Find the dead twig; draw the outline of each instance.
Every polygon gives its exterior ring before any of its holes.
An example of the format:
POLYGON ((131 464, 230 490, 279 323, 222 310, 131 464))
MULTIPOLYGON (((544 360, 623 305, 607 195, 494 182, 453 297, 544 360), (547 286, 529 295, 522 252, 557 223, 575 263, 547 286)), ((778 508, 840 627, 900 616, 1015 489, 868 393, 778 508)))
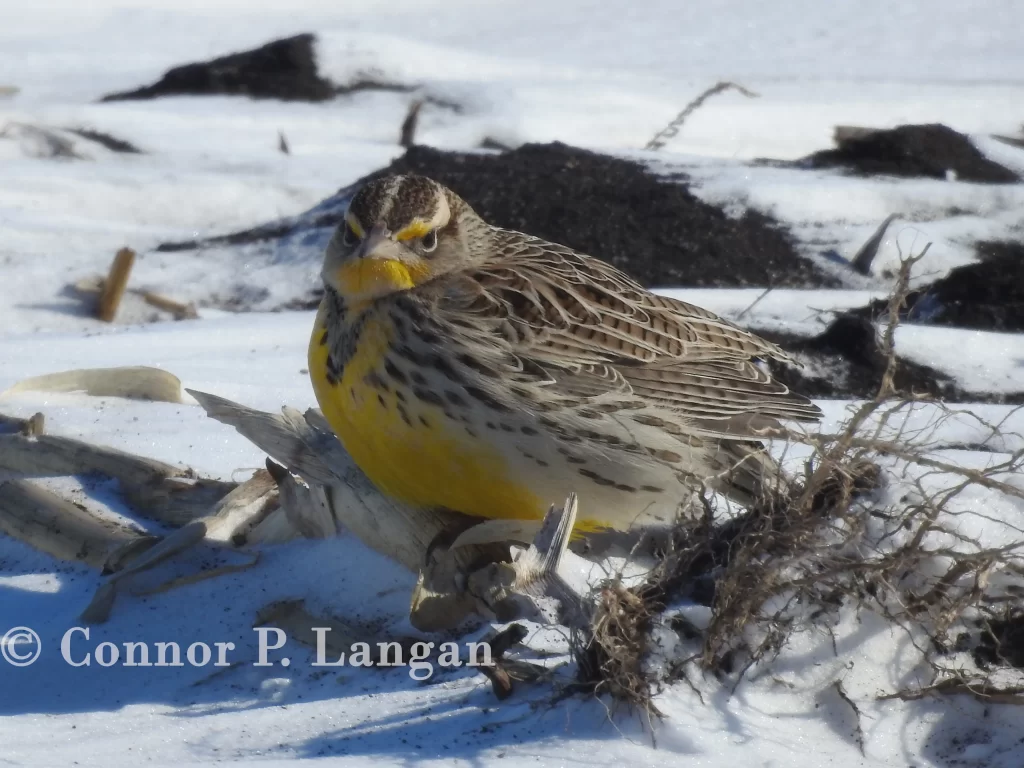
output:
POLYGON ((0 531, 35 548, 61 560, 83 563, 97 569, 102 568, 113 550, 138 538, 142 532, 96 517, 38 485, 22 480, 11 480, 0 484, 0 531))
POLYGON ((415 100, 410 105, 401 127, 399 144, 403 147, 408 148, 414 145, 417 126, 420 113, 424 104, 424 100, 415 100))
POLYGON ((124 294, 136 254, 131 248, 122 248, 116 254, 99 298, 97 309, 97 317, 104 322, 113 322, 116 313, 124 294))
POLYGON ((889 225, 897 218, 897 214, 891 214, 885 218, 872 235, 861 247, 850 262, 852 269, 863 275, 870 275, 873 262, 877 256, 879 249, 889 225))
POLYGON ((979 679, 973 680, 957 676, 914 689, 904 690, 878 696, 878 700, 890 700, 915 701, 935 695, 954 695, 961 694, 968 695, 983 703, 992 704, 997 703, 1001 704, 1024 705, 1024 685, 1014 686, 998 686, 979 679))
POLYGON ((676 136, 689 116, 702 106, 710 97, 728 90, 736 90, 748 98, 755 98, 759 95, 736 83, 725 81, 721 81, 707 89, 686 105, 667 126, 660 131, 645 145, 644 149, 654 151, 661 149, 669 141, 676 136))

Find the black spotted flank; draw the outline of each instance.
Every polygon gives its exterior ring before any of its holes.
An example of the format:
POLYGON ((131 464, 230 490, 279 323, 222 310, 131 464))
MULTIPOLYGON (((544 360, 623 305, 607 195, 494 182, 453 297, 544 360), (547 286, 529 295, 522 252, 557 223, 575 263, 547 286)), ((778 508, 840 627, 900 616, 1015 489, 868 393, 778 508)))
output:
POLYGON ((500 378, 500 372, 488 366, 481 361, 469 354, 464 353, 459 356, 459 361, 465 366, 481 374, 490 378, 500 378))
POLYGON ((501 413, 508 413, 511 409, 507 406, 499 401, 489 393, 479 387, 469 386, 464 389, 469 396, 483 403, 489 407, 501 413))
POLYGON ((402 370, 390 360, 385 360, 385 373, 393 379, 401 384, 408 384, 408 378, 402 370))
POLYGON ((683 457, 679 454, 671 451, 660 449, 653 449, 649 448, 648 451, 653 457, 668 463, 680 463, 683 457))
POLYGON ((326 369, 325 377, 331 386, 336 386, 341 377, 343 369, 341 365, 340 366, 332 354, 328 354, 325 365, 326 369))
POLYGON ((431 390, 417 387, 413 389, 413 393, 416 398, 424 402, 441 407, 444 407, 444 401, 441 396, 431 390))
POLYGON ((444 394, 446 400, 451 404, 457 407, 465 408, 468 404, 466 400, 462 396, 455 392, 447 389, 444 394))
POLYGON ((390 388, 388 384, 380 374, 375 370, 367 374, 364 378, 364 383, 365 383, 372 388, 381 390, 384 392, 389 392, 390 388))
POLYGON ((597 473, 587 469, 579 469, 578 472, 581 476, 586 477, 598 485, 605 486, 615 486, 616 482, 597 474, 597 473))
POLYGON ((454 368, 446 357, 440 354, 436 354, 431 357, 429 362, 430 366, 437 370, 450 381, 457 384, 461 384, 463 379, 454 368))
POLYGON ((404 423, 408 426, 412 427, 412 422, 406 409, 400 402, 397 406, 397 409, 404 423))

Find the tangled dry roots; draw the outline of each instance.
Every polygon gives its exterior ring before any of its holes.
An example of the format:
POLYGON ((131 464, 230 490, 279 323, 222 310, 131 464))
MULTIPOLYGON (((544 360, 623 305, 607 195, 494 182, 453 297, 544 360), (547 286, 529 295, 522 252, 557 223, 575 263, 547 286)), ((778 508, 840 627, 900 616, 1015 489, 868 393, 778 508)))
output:
POLYGON ((628 589, 616 580, 607 584, 599 591, 590 631, 585 635, 577 634, 574 638, 574 651, 578 664, 578 679, 583 686, 597 695, 608 693, 615 700, 658 714, 652 703, 652 686, 654 682, 644 670, 643 661, 647 651, 648 635, 654 614, 642 594, 635 590, 628 589))
POLYGON ((994 546, 970 536, 971 505, 953 503, 967 488, 1024 500, 1024 490, 1011 480, 1024 475, 1024 449, 994 448, 991 456, 1008 456, 978 469, 947 462, 937 455, 933 435, 944 421, 968 415, 989 433, 986 439, 1003 446, 1024 441, 1024 435, 1008 435, 976 414, 954 411, 938 402, 928 405, 938 416, 927 427, 910 431, 906 425, 919 400, 894 397, 893 381, 897 367, 893 334, 908 291, 910 268, 921 256, 903 261, 898 285, 890 300, 890 321, 882 339, 888 366, 876 397, 858 406, 839 433, 804 438, 812 450, 801 479, 769 494, 741 515, 716 520, 712 497, 704 497, 705 515, 680 519, 664 554, 642 583, 628 588, 614 579, 597 591, 591 627, 577 634, 574 645, 580 685, 657 715, 651 699, 672 675, 647 669, 653 626, 663 623, 686 640, 700 640, 700 649, 685 658, 669 660, 678 670, 690 663, 725 675, 775 657, 793 633, 828 625, 823 616, 838 617, 840 609, 871 611, 911 634, 921 661, 931 666, 934 682, 891 695, 911 699, 929 691, 998 694, 1024 704, 1024 685, 998 688, 985 670, 993 665, 1024 667, 1024 657, 1012 648, 1024 634, 1024 612, 1009 609, 1024 592, 1024 527, 999 519, 1010 542, 994 546), (672 606, 687 603, 709 607, 707 624, 680 628, 684 618, 670 615, 672 606), (968 680, 953 653, 972 651, 976 668, 968 680), (890 478, 903 484, 898 500, 874 493, 890 478))
MULTIPOLYGON (((710 515, 680 521, 673 532, 671 546, 642 584, 631 589, 614 579, 598 590, 591 630, 575 640, 579 682, 596 694, 607 693, 617 700, 657 716, 652 700, 661 682, 644 667, 652 625, 671 603, 684 599, 706 604, 712 608, 712 623, 703 631, 702 667, 727 670, 748 626, 764 619, 762 608, 774 596, 791 587, 785 576, 790 564, 819 547, 822 525, 848 516, 853 501, 876 488, 880 479, 877 465, 861 460, 850 466, 836 466, 832 472, 811 476, 818 485, 813 491, 798 485, 786 496, 777 495, 765 499, 740 516, 715 524, 710 515)), ((780 626, 762 634, 760 646, 746 649, 752 660, 780 647, 785 635, 780 626)))

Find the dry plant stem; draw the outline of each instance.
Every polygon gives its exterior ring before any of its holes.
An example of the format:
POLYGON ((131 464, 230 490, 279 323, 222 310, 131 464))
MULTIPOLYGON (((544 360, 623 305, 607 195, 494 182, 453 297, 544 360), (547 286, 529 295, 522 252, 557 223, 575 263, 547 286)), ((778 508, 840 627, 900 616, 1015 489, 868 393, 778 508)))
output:
POLYGON ((676 136, 688 117, 703 105, 710 97, 731 89, 736 90, 749 98, 757 98, 757 94, 736 83, 725 81, 721 81, 704 91, 685 106, 667 126, 660 131, 645 145, 644 149, 655 151, 660 149, 669 141, 676 136))
POLYGON ((937 683, 910 690, 903 690, 879 696, 879 700, 899 699, 905 701, 913 701, 922 699, 932 695, 949 695, 962 694, 969 695, 982 703, 991 704, 1001 704, 1024 705, 1024 686, 1012 686, 1004 687, 994 686, 982 680, 969 680, 959 676, 955 676, 937 683))
POLYGON ((186 304, 153 292, 143 290, 138 292, 146 303, 161 310, 171 313, 176 320, 193 319, 197 319, 199 315, 194 304, 186 304))
MULTIPOLYGON (((193 303, 184 303, 155 292, 143 289, 126 288, 126 293, 137 295, 143 299, 149 305, 171 314, 176 320, 193 319, 198 318, 198 311, 193 303)), ((108 279, 100 276, 94 276, 79 281, 68 288, 85 300, 98 302, 98 298, 104 291, 108 279)))
POLYGON ((415 142, 415 136, 418 124, 419 115, 424 104, 423 100, 416 100, 411 103, 406 116, 401 126, 400 139, 399 143, 403 147, 410 148, 415 142))
POLYGON ((123 567, 115 573, 98 589, 90 603, 80 615, 80 619, 84 622, 93 624, 105 622, 108 618, 118 591, 120 582, 134 575, 151 569, 182 552, 197 545, 205 537, 206 527, 202 522, 192 522, 158 541, 154 541, 153 545, 140 552, 129 563, 125 561, 123 567))
POLYGON ((850 262, 852 269, 864 275, 870 275, 872 265, 889 225, 897 218, 896 214, 890 214, 883 221, 872 235, 861 247, 850 262))
POLYGON ((118 308, 123 297, 135 258, 135 252, 129 248, 122 248, 117 253, 113 261, 98 302, 97 315, 99 319, 108 322, 113 322, 118 308))
POLYGON ((152 587, 143 589, 133 589, 132 594, 136 596, 148 596, 167 592, 180 587, 190 585, 221 576, 244 571, 249 569, 256 565, 260 558, 260 554, 255 551, 247 562, 233 564, 227 564, 210 569, 172 579, 152 587))
POLYGON ((806 483, 802 494, 795 504, 798 509, 807 508, 813 497, 822 487, 832 472, 836 462, 846 455, 865 422, 895 392, 893 382, 898 362, 895 350, 895 332, 899 324, 900 312, 905 306, 910 289, 910 277, 913 266, 926 255, 929 246, 925 246, 920 254, 902 261, 895 286, 888 303, 888 323, 883 334, 882 351, 886 360, 886 367, 877 393, 874 399, 863 404, 848 422, 843 432, 826 451, 806 483))

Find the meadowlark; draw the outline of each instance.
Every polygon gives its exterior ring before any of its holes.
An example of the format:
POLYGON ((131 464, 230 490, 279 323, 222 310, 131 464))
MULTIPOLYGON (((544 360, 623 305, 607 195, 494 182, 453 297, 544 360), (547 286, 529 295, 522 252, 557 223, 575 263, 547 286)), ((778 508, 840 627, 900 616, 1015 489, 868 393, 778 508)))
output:
POLYGON ((577 491, 581 513, 577 533, 671 522, 696 489, 708 487, 742 503, 750 503, 777 474, 777 468, 756 437, 784 420, 816 421, 820 409, 773 379, 760 362, 767 359, 789 360, 785 351, 699 307, 653 294, 604 261, 532 236, 491 226, 452 190, 422 176, 402 175, 375 179, 358 190, 326 250, 322 274, 326 289, 310 343, 308 368, 322 412, 354 460, 382 492, 413 506, 445 509, 478 519, 541 519, 550 505, 577 491))

